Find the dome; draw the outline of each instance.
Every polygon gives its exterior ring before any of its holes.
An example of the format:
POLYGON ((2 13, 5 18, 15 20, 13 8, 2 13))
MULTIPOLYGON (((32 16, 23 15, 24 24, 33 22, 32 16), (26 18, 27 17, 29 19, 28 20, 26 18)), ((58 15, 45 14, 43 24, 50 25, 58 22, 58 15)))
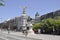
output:
POLYGON ((39 15, 38 11, 35 15, 35 16, 39 16, 39 15))

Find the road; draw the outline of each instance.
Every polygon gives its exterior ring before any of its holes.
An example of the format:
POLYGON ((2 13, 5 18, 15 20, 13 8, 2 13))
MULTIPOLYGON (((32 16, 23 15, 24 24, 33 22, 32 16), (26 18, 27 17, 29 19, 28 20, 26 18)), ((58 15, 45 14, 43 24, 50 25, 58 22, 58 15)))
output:
POLYGON ((41 40, 39 39, 29 38, 24 36, 24 37, 14 35, 2 33, 0 33, 0 40, 41 40))

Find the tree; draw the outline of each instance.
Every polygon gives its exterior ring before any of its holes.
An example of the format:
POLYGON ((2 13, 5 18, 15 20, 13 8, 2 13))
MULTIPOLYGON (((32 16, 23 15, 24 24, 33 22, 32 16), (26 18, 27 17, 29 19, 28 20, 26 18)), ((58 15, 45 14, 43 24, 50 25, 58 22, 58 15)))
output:
POLYGON ((40 28, 40 23, 37 23, 33 24, 33 25, 32 29, 36 29, 40 28))
POLYGON ((3 2, 5 1, 1 0, 0 1, 0 6, 4 6, 4 3, 3 2))
POLYGON ((34 33, 38 33, 38 29, 40 28, 40 23, 37 23, 33 24, 32 30, 33 28, 34 33))
POLYGON ((56 34, 60 34, 60 19, 56 19, 58 20, 54 20, 56 21, 55 26, 56 34))
POLYGON ((56 26, 55 28, 56 24, 56 23, 54 19, 50 18, 46 19, 45 19, 40 22, 41 23, 36 23, 33 25, 33 29, 38 29, 36 30, 41 29, 42 34, 43 33, 47 33, 51 34, 53 31, 53 26, 55 31, 56 26))

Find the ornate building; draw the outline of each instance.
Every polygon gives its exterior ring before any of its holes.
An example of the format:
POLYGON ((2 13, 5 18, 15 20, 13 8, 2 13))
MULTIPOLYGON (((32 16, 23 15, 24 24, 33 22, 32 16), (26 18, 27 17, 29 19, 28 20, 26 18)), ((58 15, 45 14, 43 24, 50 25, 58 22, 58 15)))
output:
POLYGON ((40 20, 40 16, 38 12, 35 14, 35 22, 39 22, 40 20))
POLYGON ((28 20, 27 22, 28 18, 28 17, 26 13, 26 8, 23 8, 23 12, 21 16, 19 17, 17 21, 18 21, 18 23, 17 27, 20 32, 22 29, 26 29, 26 27, 29 27, 30 29, 30 24, 31 24, 28 20))

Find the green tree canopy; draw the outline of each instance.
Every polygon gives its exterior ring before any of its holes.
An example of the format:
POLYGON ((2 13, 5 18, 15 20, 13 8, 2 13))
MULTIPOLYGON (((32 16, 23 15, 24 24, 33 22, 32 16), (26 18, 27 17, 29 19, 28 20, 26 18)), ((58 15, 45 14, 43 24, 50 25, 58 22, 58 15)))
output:
POLYGON ((0 0, 0 6, 4 6, 4 1, 2 0, 0 0))
POLYGON ((34 23, 32 29, 36 29, 40 28, 40 23, 36 23, 35 25, 34 23))
POLYGON ((45 32, 53 31, 54 28, 55 31, 60 29, 60 17, 56 18, 58 19, 54 19, 50 18, 42 20, 40 23, 36 23, 33 25, 33 29, 39 29, 42 28, 40 29, 47 31, 45 32))

